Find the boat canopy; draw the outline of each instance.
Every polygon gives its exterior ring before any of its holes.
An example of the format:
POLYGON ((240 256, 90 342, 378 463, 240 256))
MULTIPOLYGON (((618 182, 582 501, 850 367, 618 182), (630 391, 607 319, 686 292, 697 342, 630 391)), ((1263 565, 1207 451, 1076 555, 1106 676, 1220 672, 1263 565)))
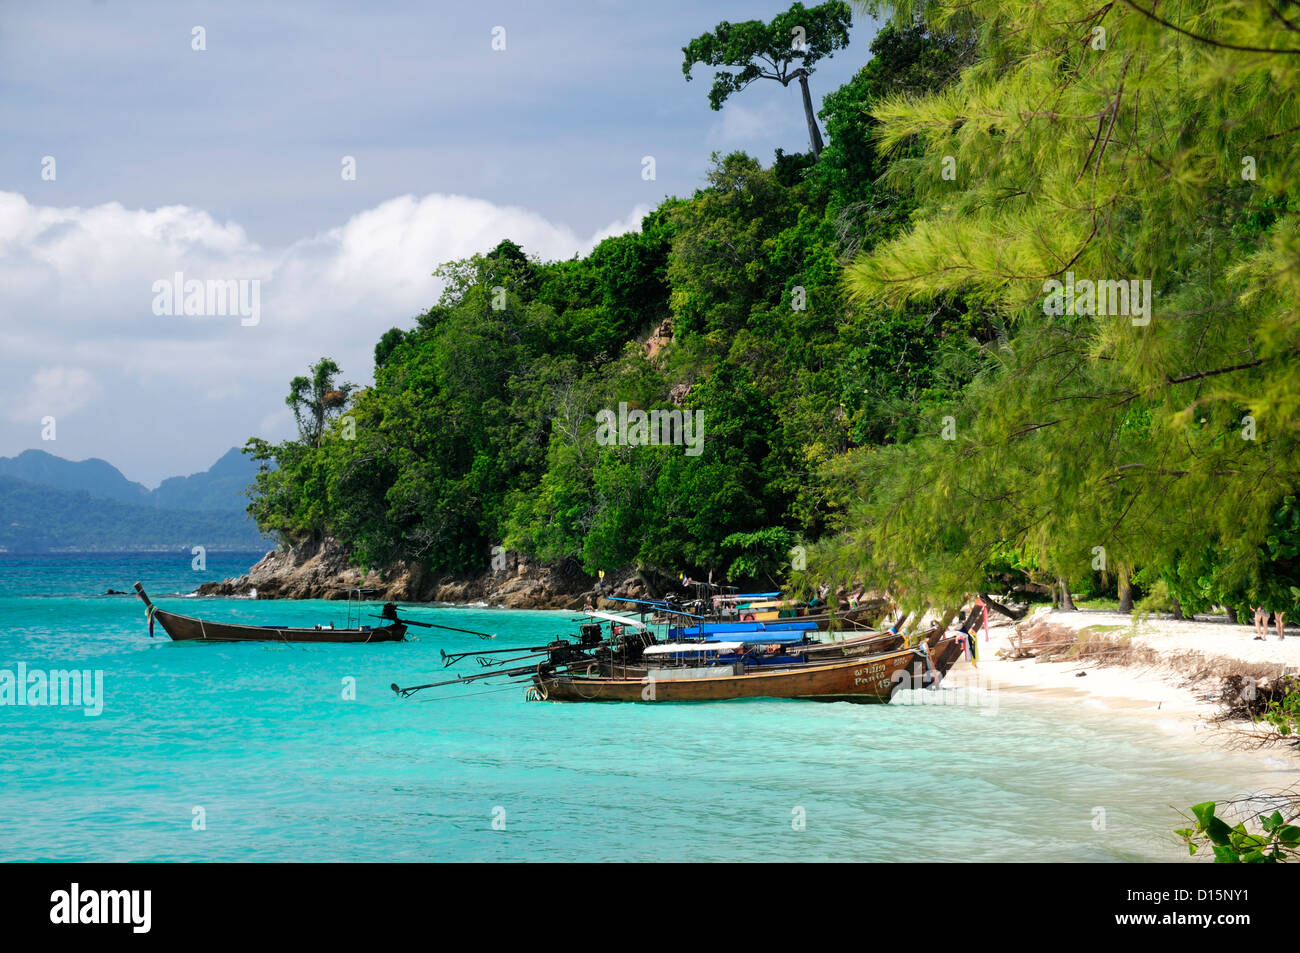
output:
POLYGON ((734 652, 744 646, 742 642, 719 642, 695 643, 664 643, 647 646, 642 653, 646 655, 669 655, 701 652, 706 653, 725 653, 734 652))
POLYGON ((736 633, 814 631, 819 627, 816 622, 799 621, 795 618, 788 620, 761 622, 707 623, 698 626, 675 627, 670 630, 670 636, 697 636, 702 633, 736 633))
MULTIPOLYGON (((741 634, 735 633, 728 634, 725 638, 731 640, 740 639, 744 645, 764 644, 790 644, 801 643, 806 640, 802 633, 773 632, 741 634)), ((709 642, 723 638, 716 636, 705 636, 705 641, 709 642)))
POLYGON ((639 600, 621 597, 605 596, 606 599, 640 605, 646 605, 668 614, 690 618, 701 619, 705 617, 676 609, 671 607, 666 600, 639 600))
POLYGON ((722 595, 712 596, 714 602, 733 601, 740 601, 756 599, 764 599, 777 598, 781 596, 780 591, 774 592, 757 593, 722 595))
POLYGON ((619 624, 626 625, 639 630, 644 630, 648 627, 643 623, 635 619, 625 616, 593 610, 585 610, 585 615, 619 624))

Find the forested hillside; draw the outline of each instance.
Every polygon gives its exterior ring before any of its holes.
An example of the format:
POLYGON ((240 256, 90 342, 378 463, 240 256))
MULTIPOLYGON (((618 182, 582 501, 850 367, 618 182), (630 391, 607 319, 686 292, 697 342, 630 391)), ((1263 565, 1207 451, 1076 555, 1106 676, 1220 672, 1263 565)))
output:
MULTIPOLYGON (((279 468, 261 474, 251 510, 262 527, 290 541, 332 535, 347 541, 362 566, 411 558, 438 572, 483 569, 495 545, 594 571, 632 565, 736 581, 855 582, 893 591, 910 604, 955 604, 968 592, 1024 587, 1105 593, 1191 611, 1262 601, 1294 609, 1300 577, 1300 511, 1296 506, 1300 245, 1295 216, 1300 110, 1300 16, 1196 1, 1154 15, 1129 4, 988 2, 895 9, 853 81, 823 96, 821 154, 778 151, 771 164, 741 153, 715 155, 707 183, 693 195, 667 199, 634 232, 605 240, 584 258, 543 263, 508 239, 470 259, 439 265, 446 292, 412 327, 391 329, 375 347, 375 386, 354 389, 328 359, 290 386, 300 437, 275 446, 253 439, 247 451, 279 468), (700 412, 704 436, 697 456, 681 446, 609 445, 597 417, 622 408, 700 412)), ((686 64, 724 62, 761 30, 726 26, 685 48, 686 64)), ((849 8, 837 3, 791 13, 824 25, 826 56, 849 8)))

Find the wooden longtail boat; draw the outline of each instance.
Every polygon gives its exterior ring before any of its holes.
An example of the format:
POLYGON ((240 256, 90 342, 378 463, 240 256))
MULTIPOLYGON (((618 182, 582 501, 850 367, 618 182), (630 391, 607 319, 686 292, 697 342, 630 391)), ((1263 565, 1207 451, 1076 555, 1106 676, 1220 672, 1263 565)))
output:
POLYGON ((794 650, 807 661, 818 661, 829 660, 879 652, 892 651, 902 647, 905 640, 903 636, 890 632, 865 634, 860 637, 849 638, 832 642, 813 642, 798 647, 794 650))
POLYGON ((154 606, 138 581, 134 587, 139 597, 145 604, 152 634, 152 622, 157 621, 173 641, 244 642, 362 643, 404 641, 407 626, 396 618, 396 611, 385 605, 384 618, 392 620, 389 624, 377 627, 364 626, 357 628, 309 628, 278 626, 260 626, 214 622, 172 613, 154 606))
MULTIPOLYGON (((813 623, 817 631, 843 631, 867 629, 866 619, 882 614, 863 608, 856 609, 843 609, 833 615, 824 611, 812 614, 782 617, 767 619, 745 620, 756 624, 813 623)), ((680 627, 682 623, 668 614, 661 614, 652 620, 658 623, 667 623, 674 627, 680 627)), ((738 616, 717 618, 716 622, 725 624, 738 623, 742 621, 738 616)))
POLYGON ((846 609, 838 612, 833 616, 826 612, 811 613, 780 621, 801 622, 808 622, 815 623, 818 631, 843 631, 869 628, 866 621, 872 615, 865 609, 846 609))
MULTIPOLYGON (((902 648, 905 640, 903 636, 887 632, 867 634, 863 636, 834 642, 817 642, 797 643, 782 647, 788 664, 833 662, 847 658, 890 652, 902 648)), ((597 656, 600 662, 598 672, 604 676, 641 678, 647 677, 650 667, 644 657, 639 661, 625 661, 624 652, 601 654, 597 656)), ((693 647, 708 648, 708 643, 680 643, 683 655, 688 655, 693 647)), ((657 648, 665 647, 661 642, 657 648)))
POLYGON ((760 669, 740 674, 725 674, 725 666, 653 670, 658 674, 641 677, 611 677, 595 674, 598 664, 593 660, 589 669, 593 674, 551 674, 540 672, 532 679, 537 697, 558 701, 619 701, 628 702, 711 701, 758 697, 887 703, 898 689, 920 687, 945 674, 961 653, 959 637, 940 638, 927 654, 919 649, 903 649, 839 661, 760 669))

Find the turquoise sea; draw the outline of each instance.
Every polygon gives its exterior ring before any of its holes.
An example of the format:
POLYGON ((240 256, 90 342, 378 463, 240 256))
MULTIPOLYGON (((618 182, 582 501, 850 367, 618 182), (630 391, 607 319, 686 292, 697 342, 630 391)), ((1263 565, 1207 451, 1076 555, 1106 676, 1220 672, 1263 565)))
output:
MULTIPOLYGON (((695 860, 744 861, 1111 861, 1180 859, 1185 854, 1170 831, 1181 823, 1174 808, 1246 792, 1260 761, 1083 705, 999 694, 996 705, 881 706, 764 701, 690 705, 584 705, 526 702, 521 687, 482 685, 401 701, 388 688, 440 677, 439 649, 470 650, 490 645, 469 635, 420 629, 419 642, 357 646, 172 644, 159 627, 151 640, 137 599, 97 594, 141 580, 159 605, 189 614, 266 624, 344 623, 343 603, 182 598, 202 581, 243 573, 259 554, 210 554, 207 573, 192 572, 189 553, 133 555, 0 556, 0 669, 87 669, 103 672, 103 711, 95 717, 73 707, 0 706, 0 860, 148 861, 695 860), (355 679, 355 701, 343 698, 348 678, 355 679)), ((499 634, 492 646, 534 643, 574 632, 573 613, 430 607, 410 610, 411 616, 499 634)))

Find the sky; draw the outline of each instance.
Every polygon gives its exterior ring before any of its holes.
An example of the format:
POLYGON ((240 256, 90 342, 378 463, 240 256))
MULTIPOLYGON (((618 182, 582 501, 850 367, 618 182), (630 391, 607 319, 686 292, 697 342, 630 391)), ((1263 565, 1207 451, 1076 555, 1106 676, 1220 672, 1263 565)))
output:
MULTIPOLYGON (((790 4, 757 0, 552 3, 361 3, 16 2, 0 1, 0 457, 36 448, 73 460, 101 457, 146 486, 204 469, 253 435, 277 441, 294 435, 287 382, 325 354, 342 365, 344 380, 371 382, 374 344, 389 327, 407 327, 439 297, 434 268, 511 239, 547 261, 584 253, 603 237, 637 228, 643 215, 669 195, 688 195, 703 185, 712 152, 742 149, 770 163, 775 149, 807 151, 807 132, 797 85, 757 82, 715 113, 706 102, 712 71, 698 65, 689 84, 681 73, 681 47, 722 20, 770 19, 790 4), (186 315, 167 283, 197 281, 244 292, 244 306, 186 315), (654 179, 642 176, 647 156, 654 159, 654 179)), ((846 49, 819 64, 810 82, 816 106, 867 62, 875 25, 863 18, 846 49)))

